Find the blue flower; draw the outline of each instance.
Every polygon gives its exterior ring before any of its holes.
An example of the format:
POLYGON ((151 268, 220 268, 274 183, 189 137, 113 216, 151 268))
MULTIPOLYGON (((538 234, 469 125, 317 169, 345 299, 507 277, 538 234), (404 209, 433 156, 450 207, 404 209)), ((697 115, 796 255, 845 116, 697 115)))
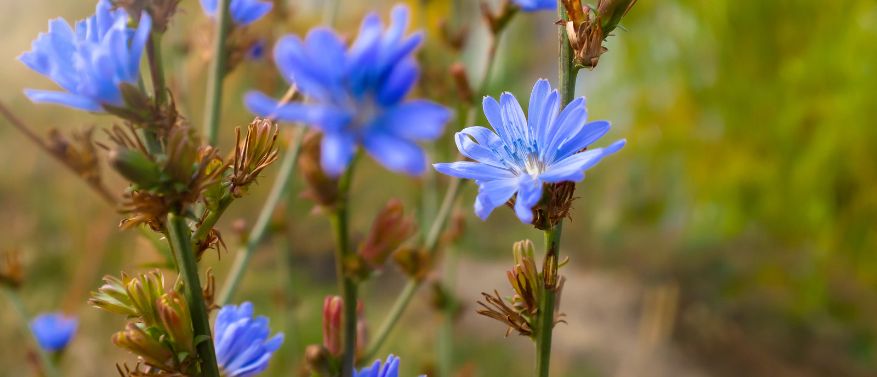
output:
MULTIPOLYGON (((229 8, 229 12, 234 23, 243 26, 253 23, 261 18, 271 11, 274 3, 255 0, 230 0, 229 8)), ((205 13, 212 17, 216 17, 218 0, 201 0, 200 3, 205 13)))
POLYGON ((76 331, 78 324, 77 318, 66 316, 60 313, 49 313, 42 314, 34 318, 30 323, 30 327, 40 347, 47 351, 53 352, 62 350, 69 343, 76 331))
POLYGON ((483 127, 468 127, 455 135, 457 146, 462 155, 473 160, 450 163, 440 163, 433 165, 439 172, 456 177, 475 180, 480 189, 475 203, 476 214, 485 220, 495 208, 504 204, 516 193, 515 212, 523 223, 530 224, 533 220, 532 208, 539 202, 542 196, 543 183, 576 182, 585 179, 584 171, 596 165, 602 158, 619 150, 624 146, 625 140, 617 141, 606 148, 583 150, 608 132, 611 125, 606 121, 597 121, 588 123, 584 97, 577 98, 560 111, 558 94, 546 80, 540 80, 534 85, 529 104, 529 122, 515 96, 507 92, 502 94, 499 103, 491 97, 485 97, 483 103, 484 114, 495 132, 483 127))
POLYGON ((269 339, 269 320, 263 316, 253 317, 253 307, 251 303, 245 302, 239 306, 229 305, 222 307, 217 316, 214 329, 215 339, 215 347, 218 363, 227 377, 247 377, 256 375, 265 370, 272 355, 282 344, 284 337, 282 333, 278 333, 269 339))
POLYGON ((511 0, 516 4, 525 12, 533 12, 545 10, 556 10, 558 0, 511 0))
POLYGON ((387 357, 386 363, 382 364, 381 360, 376 360, 371 366, 363 368, 361 370, 354 372, 354 377, 398 377, 398 372, 400 359, 392 354, 387 357))
POLYGON ((123 83, 136 84, 138 80, 141 56, 151 28, 151 18, 146 12, 142 13, 137 31, 128 28, 129 16, 123 9, 113 10, 109 1, 102 0, 97 4, 95 15, 77 22, 74 30, 62 17, 49 21, 49 32, 40 34, 32 44, 32 49, 19 57, 20 61, 33 70, 49 78, 64 90, 64 92, 26 89, 25 94, 35 103, 53 103, 93 112, 102 111, 102 105, 123 106, 123 99, 119 86, 123 83))
POLYGON ((295 36, 284 36, 276 45, 274 51, 275 63, 286 80, 297 85, 301 92, 311 99, 310 103, 283 104, 259 92, 251 92, 246 95, 245 102, 251 111, 262 116, 271 116, 283 121, 304 123, 322 130, 321 166, 329 176, 337 176, 344 171, 360 145, 376 160, 392 171, 418 176, 426 170, 426 155, 415 142, 421 140, 432 140, 440 136, 451 112, 438 104, 425 100, 404 100, 420 74, 412 53, 424 38, 420 32, 404 36, 410 12, 406 6, 393 7, 390 26, 385 30, 377 14, 370 14, 364 19, 357 37, 348 48, 332 30, 324 28, 312 29, 304 41, 295 36))

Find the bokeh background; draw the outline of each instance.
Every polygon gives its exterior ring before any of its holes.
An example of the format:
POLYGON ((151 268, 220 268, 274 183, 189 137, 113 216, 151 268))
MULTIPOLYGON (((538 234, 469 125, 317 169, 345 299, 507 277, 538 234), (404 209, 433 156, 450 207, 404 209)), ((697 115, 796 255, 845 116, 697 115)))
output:
MULTIPOLYGON (((573 219, 566 227, 561 253, 570 257, 562 308, 568 323, 556 329, 555 376, 877 376, 877 107, 877 3, 869 0, 821 1, 814 0, 736 1, 640 1, 611 38, 596 70, 580 72, 578 94, 587 96, 591 118, 612 120, 614 127, 606 139, 628 138, 628 147, 596 168, 579 188, 573 219)), ((161 258, 137 231, 118 231, 120 216, 75 177, 2 120, 0 128, 0 250, 19 250, 26 266, 25 303, 31 312, 62 310, 81 318, 79 332, 62 361, 66 376, 116 376, 114 363, 133 359, 108 341, 123 321, 88 307, 85 301, 102 276, 145 267, 161 258)), ((504 271, 511 263, 511 243, 522 238, 540 239, 541 235, 519 224, 510 211, 501 208, 485 223, 470 214, 474 188, 468 186, 460 203, 467 230, 433 276, 451 284, 463 308, 453 319, 433 308, 431 290, 425 287, 383 350, 402 356, 404 376, 434 371, 440 358, 451 357, 455 376, 529 376, 533 364, 530 340, 512 335, 505 339, 503 326, 473 313, 479 291, 506 290, 504 271)), ((236 301, 251 300, 288 339, 265 376, 297 376, 304 345, 320 342, 321 297, 335 291, 328 222, 299 197, 301 186, 297 181, 275 216, 272 238, 259 250, 236 301)), ((93 11, 93 1, 0 1, 0 99, 43 136, 51 127, 66 131, 110 124, 111 118, 27 102, 21 88, 52 88, 52 84, 15 61, 51 18, 81 19, 93 11)), ((450 105, 456 102, 447 71, 451 62, 463 61, 474 83, 483 73, 485 33, 475 0, 411 0, 419 26, 428 32, 421 54, 424 75, 419 94, 450 105), (469 27, 472 36, 459 56, 440 41, 438 24, 442 19, 469 27)), ((536 78, 556 79, 555 15, 548 13, 518 16, 501 42, 496 69, 488 87, 492 96, 506 89, 525 101, 536 78)), ((210 28, 196 0, 186 0, 165 41, 167 72, 183 113, 200 125, 210 28)), ((372 213, 391 197, 402 198, 410 208, 429 208, 443 192, 444 180, 435 176, 416 181, 395 176, 368 161, 354 183, 354 234, 366 233, 372 213)), ((250 88, 282 93, 283 85, 269 59, 245 61, 227 80, 221 148, 231 147, 233 127, 250 122, 239 97, 250 88)), ((234 205, 220 226, 230 250, 206 256, 221 282, 241 238, 240 224, 252 224, 277 170, 274 165, 254 192, 234 205)), ((275 14, 251 28, 252 35, 269 40, 285 33, 301 33, 321 22, 322 1, 278 0, 275 14)), ((0 376, 32 376, 24 331, 5 299, 0 304, 0 376)), ((364 288, 368 318, 375 328, 405 280, 392 266, 364 288)), ((391 2, 341 0, 338 29, 353 33, 367 10, 388 14, 391 2)), ((453 143, 447 137, 432 148, 436 160, 451 159, 453 143)), ((111 179, 112 188, 120 193, 124 185, 111 179)))

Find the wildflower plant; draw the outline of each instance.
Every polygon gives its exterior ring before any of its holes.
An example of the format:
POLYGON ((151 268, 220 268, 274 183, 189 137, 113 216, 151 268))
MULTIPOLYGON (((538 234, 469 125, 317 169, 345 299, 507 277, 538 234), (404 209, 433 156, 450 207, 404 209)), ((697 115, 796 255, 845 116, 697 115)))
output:
MULTIPOLYGON (((72 26, 62 19, 51 20, 48 33, 40 34, 19 61, 55 82, 63 91, 25 90, 32 102, 60 104, 73 109, 108 114, 114 124, 68 135, 62 128, 44 139, 0 103, 0 113, 25 135, 83 179, 120 213, 119 229, 138 229, 166 259, 156 269, 106 276, 89 300, 91 306, 125 320, 109 340, 136 357, 136 363, 115 365, 122 377, 163 376, 250 377, 265 372, 283 346, 284 334, 272 330, 267 316, 255 316, 252 302, 231 306, 255 250, 272 231, 272 218, 298 167, 306 188, 304 194, 331 223, 338 294, 326 297, 323 306, 323 342, 305 347, 305 368, 316 377, 398 377, 400 360, 395 356, 363 366, 377 355, 420 286, 427 281, 447 307, 461 307, 434 273, 444 247, 460 237, 464 222, 460 216, 445 230, 465 178, 479 185, 474 212, 483 219, 502 204, 511 205, 520 221, 546 231, 545 254, 539 269, 534 245, 527 240, 514 245, 514 268, 507 273, 514 295, 485 294, 479 312, 536 341, 538 376, 548 377, 552 327, 563 319, 558 312, 563 281, 559 248, 563 220, 569 216, 576 184, 584 179, 584 172, 623 147, 623 139, 600 149, 592 146, 611 129, 606 121, 588 122, 584 98, 574 99, 575 72, 588 64, 580 55, 582 35, 599 26, 608 34, 634 2, 600 1, 595 11, 572 7, 574 1, 506 0, 496 13, 484 6, 482 19, 490 33, 483 80, 473 87, 460 62, 449 70, 461 97, 454 101, 466 127, 453 136, 463 161, 434 164, 436 170, 452 177, 441 205, 433 211, 427 199, 412 211, 400 199, 391 199, 373 215, 368 229, 350 230, 355 164, 360 148, 390 172, 413 178, 429 194, 440 188, 440 180, 420 179, 432 158, 421 143, 440 140, 454 113, 431 97, 431 81, 421 82, 417 52, 426 34, 408 31, 411 10, 405 5, 393 6, 386 26, 377 13, 368 13, 352 38, 329 27, 315 27, 303 38, 286 34, 273 45, 273 60, 289 90, 279 99, 251 89, 242 100, 257 117, 245 127, 234 128, 233 146, 220 144, 224 79, 253 45, 241 41, 257 41, 259 51, 273 38, 241 38, 247 26, 265 17, 281 3, 258 0, 200 0, 215 29, 201 131, 177 105, 178 87, 166 83, 161 38, 173 26, 179 0, 98 0, 94 14, 72 26), (483 98, 483 112, 493 129, 474 126, 474 99, 485 94, 499 39, 513 16, 556 7, 560 10, 562 73, 557 91, 545 79, 535 83, 526 115, 513 94, 483 98), (251 231, 241 231, 241 246, 219 288, 205 252, 223 253, 226 242, 217 226, 231 205, 254 190, 276 163, 281 166, 251 231), (387 261, 394 261, 408 281, 374 335, 365 323, 367 298, 359 297, 359 285, 386 271, 387 261), (117 191, 105 185, 103 163, 126 183, 117 191)), ((48 377, 60 376, 47 353, 64 350, 77 326, 76 319, 55 315, 37 316, 29 325, 38 346, 41 369, 48 377)), ((0 285, 24 319, 29 320, 16 292, 24 283, 23 271, 14 253, 0 263, 0 285)), ((458 59, 464 37, 461 33, 450 46, 458 59)), ((329 25, 340 0, 327 1, 329 25)), ((450 365, 443 363, 442 374, 451 375, 450 365)))

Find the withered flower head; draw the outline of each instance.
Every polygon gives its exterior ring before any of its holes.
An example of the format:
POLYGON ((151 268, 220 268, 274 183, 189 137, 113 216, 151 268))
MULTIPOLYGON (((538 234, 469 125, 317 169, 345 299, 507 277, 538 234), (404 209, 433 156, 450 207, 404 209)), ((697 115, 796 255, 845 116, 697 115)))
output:
POLYGON ((359 254, 372 268, 377 269, 381 268, 389 256, 406 240, 414 234, 415 228, 414 219, 405 216, 402 202, 394 198, 389 201, 373 220, 371 229, 367 237, 359 246, 359 254))
MULTIPOLYGON (((550 229, 564 219, 570 217, 570 211, 572 208, 572 204, 575 199, 574 194, 576 186, 574 182, 566 182, 545 184, 543 197, 537 205, 533 207, 533 226, 538 229, 542 230, 546 230, 550 229)), ((515 201, 514 197, 508 204, 514 208, 515 201)))
POLYGON ((607 49, 603 46, 603 42, 615 29, 623 18, 635 4, 637 0, 598 0, 597 8, 582 5, 581 0, 561 0, 569 16, 569 20, 563 23, 569 38, 570 44, 575 53, 574 59, 577 65, 591 69, 596 68, 600 57, 607 49))
POLYGON ((0 285, 5 285, 11 288, 16 288, 20 287, 23 281, 24 277, 23 267, 22 266, 19 257, 18 252, 14 251, 10 251, 3 253, 2 258, 0 261, 0 285))
POLYGON ((486 293, 482 293, 483 301, 477 301, 481 308, 476 313, 498 320, 509 327, 507 335, 514 331, 521 335, 534 337, 534 332, 544 297, 542 293, 547 290, 554 290, 556 299, 554 303, 555 313, 554 323, 563 322, 562 315, 558 311, 564 278, 556 273, 559 266, 555 259, 548 258, 543 262, 543 272, 537 270, 535 259, 535 248, 530 239, 514 243, 513 250, 515 264, 511 271, 507 271, 507 278, 514 291, 514 296, 507 298, 502 298, 496 290, 493 295, 486 293))
POLYGON ((304 137, 298 162, 299 169, 304 178, 307 188, 301 195, 316 202, 320 209, 328 209, 333 207, 337 202, 339 198, 338 185, 337 179, 327 176, 324 172, 321 166, 321 133, 314 131, 309 131, 304 137))
POLYGON ((246 136, 242 141, 241 137, 240 128, 236 128, 236 142, 232 175, 230 179, 231 185, 231 193, 236 197, 241 197, 247 186, 254 182, 262 170, 277 160, 278 154, 276 143, 278 132, 277 125, 268 119, 257 118, 248 126, 246 136))

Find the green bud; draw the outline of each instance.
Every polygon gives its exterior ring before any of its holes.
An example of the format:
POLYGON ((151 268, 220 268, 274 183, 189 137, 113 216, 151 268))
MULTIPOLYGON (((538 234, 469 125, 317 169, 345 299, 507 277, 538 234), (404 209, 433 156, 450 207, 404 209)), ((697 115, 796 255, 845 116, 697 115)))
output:
POLYGON ((124 330, 114 334, 112 338, 113 343, 117 346, 126 349, 142 358, 147 364, 161 369, 170 371, 173 370, 174 360, 174 352, 156 337, 152 335, 144 328, 142 324, 128 323, 124 330))
POLYGON ((123 274, 121 279, 111 276, 107 276, 103 277, 104 283, 96 292, 92 292, 89 303, 95 307, 113 313, 133 317, 139 316, 139 312, 131 300, 126 289, 126 284, 122 281, 129 279, 123 274))
POLYGON ((187 302, 183 296, 177 292, 172 291, 162 296, 158 302, 158 313, 162 325, 169 336, 177 351, 185 351, 192 354, 194 350, 193 343, 194 336, 193 333, 192 322, 187 302))
POLYGON ((112 167, 121 175, 133 183, 143 188, 149 189, 155 187, 161 183, 161 170, 158 164, 139 150, 124 148, 118 148, 109 151, 109 161, 112 167))
POLYGON ((607 0, 599 2, 598 10, 602 24, 601 25, 604 35, 608 35, 610 33, 616 28, 623 18, 635 4, 637 0, 607 0))

